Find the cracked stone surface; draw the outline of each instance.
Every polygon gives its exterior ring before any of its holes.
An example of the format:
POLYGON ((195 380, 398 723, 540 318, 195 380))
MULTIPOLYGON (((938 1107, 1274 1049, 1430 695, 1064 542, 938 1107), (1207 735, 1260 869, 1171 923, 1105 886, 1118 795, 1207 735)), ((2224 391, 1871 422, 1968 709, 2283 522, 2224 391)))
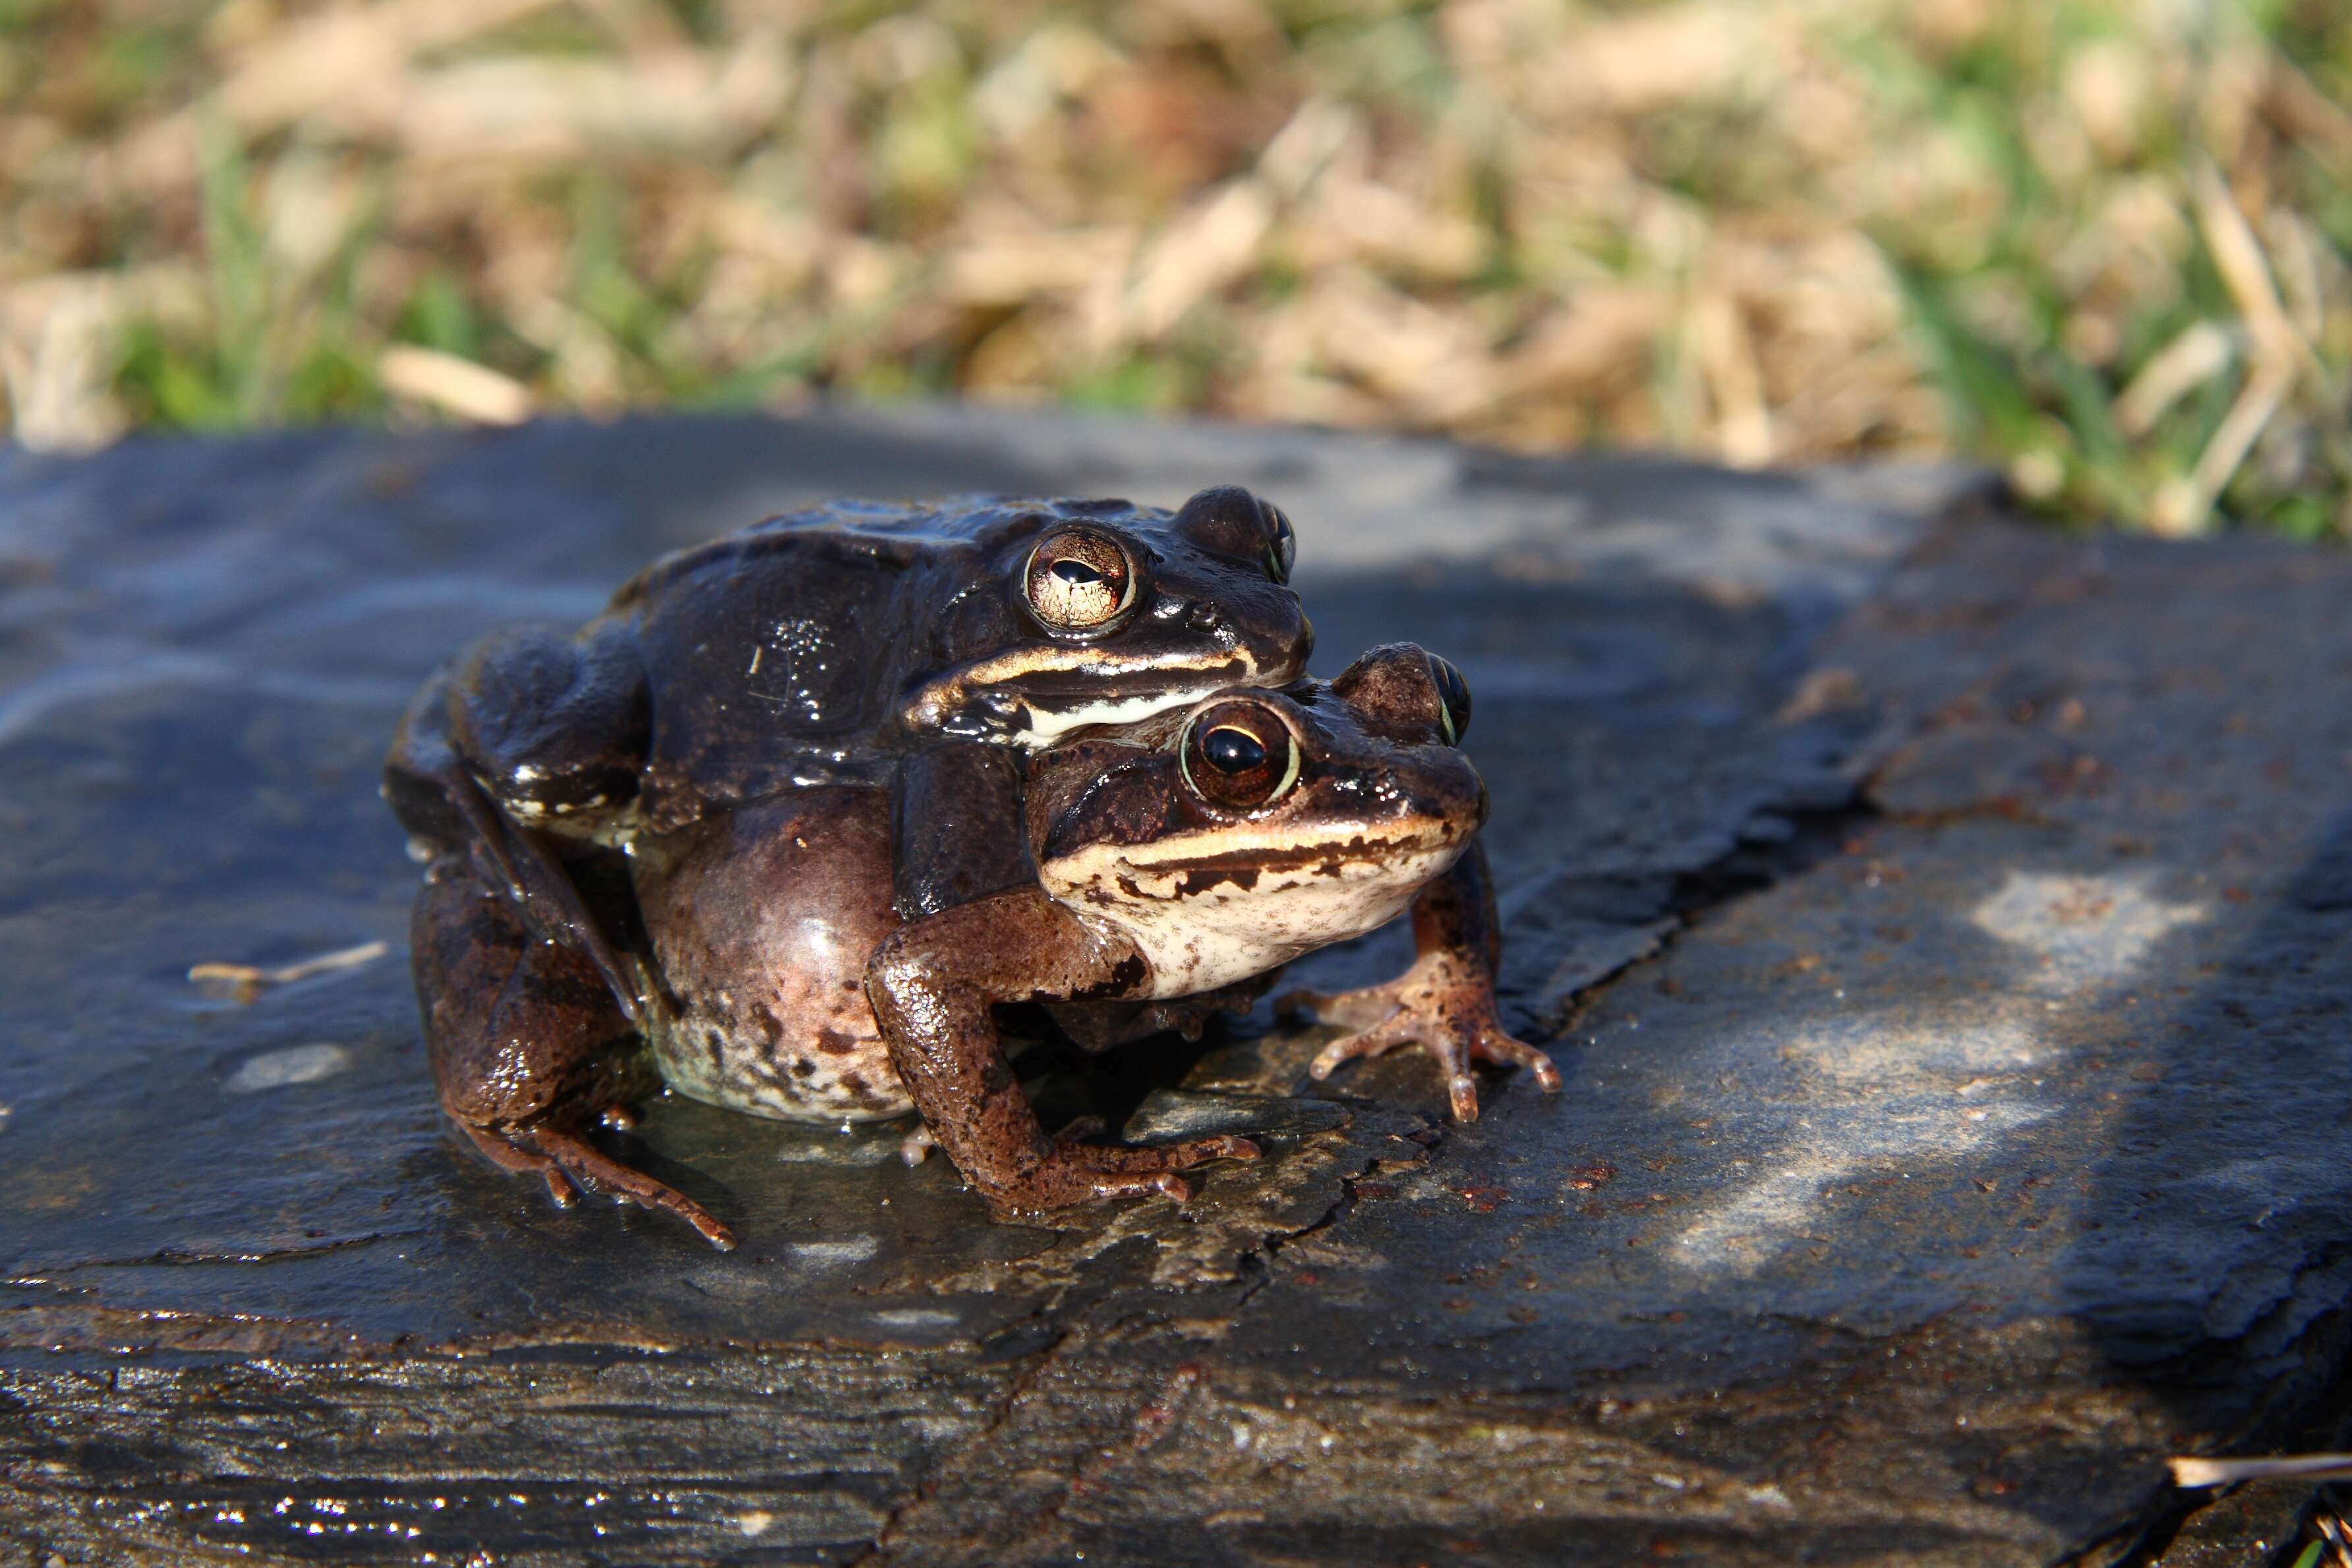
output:
MULTIPOLYGON (((1538 460, 1373 437, 921 410, 387 437, 331 431, 225 443, 140 443, 79 463, 0 452, 0 968, 11 997, 0 1077, 0 1562, 975 1563, 2252 1563, 2288 1540, 2300 1494, 2272 1488, 2191 1514, 2161 1484, 2163 1457, 2332 1440, 2352 1244, 2352 559, 2247 540, 2192 546, 2063 538, 2000 522, 1965 473, 1888 469, 1768 477, 1632 459, 1538 460), (1565 1093, 1493 1075, 1477 1124, 1448 1125, 1436 1071, 1412 1054, 1305 1077, 1325 1032, 1255 1018, 1202 1048, 1141 1047, 1080 1076, 1051 1051, 1028 1061, 1048 1115, 1110 1114, 1135 1138, 1250 1128, 1269 1157, 1214 1172, 1195 1204, 1108 1207, 1053 1229, 992 1226, 942 1162, 906 1168, 895 1132, 787 1128, 671 1099, 651 1106, 635 1151, 744 1235, 730 1256, 637 1209, 552 1208, 460 1151, 434 1113, 403 960, 413 873, 373 783, 394 716, 426 667, 489 625, 584 617, 645 557, 806 499, 982 488, 1173 500, 1223 480, 1259 487, 1292 513, 1324 670, 1399 636, 1444 651, 1471 680, 1507 933, 1507 1014, 1561 1063, 1565 1093), (384 954, 239 990, 190 984, 194 963, 282 967, 375 941, 384 954)), ((1307 984, 1360 984, 1402 965, 1394 931, 1300 965, 1307 984)))

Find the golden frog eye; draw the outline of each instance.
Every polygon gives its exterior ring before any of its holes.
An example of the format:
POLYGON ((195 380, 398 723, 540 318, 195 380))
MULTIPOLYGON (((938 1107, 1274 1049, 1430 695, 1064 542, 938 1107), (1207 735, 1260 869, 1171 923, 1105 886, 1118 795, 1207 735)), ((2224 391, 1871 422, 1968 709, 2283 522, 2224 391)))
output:
POLYGON ((1188 788, 1212 806, 1233 811, 1254 810, 1272 804, 1290 791, 1299 777, 1300 760, 1295 737, 1280 716, 1264 705, 1247 699, 1221 703, 1196 715, 1186 727, 1180 747, 1181 768, 1188 788))
POLYGON ((1048 536, 1032 550, 1024 574, 1024 592, 1031 609, 1048 627, 1068 631, 1092 631, 1108 624, 1133 604, 1138 575, 1123 546, 1109 535, 1089 529, 1069 529, 1048 536))

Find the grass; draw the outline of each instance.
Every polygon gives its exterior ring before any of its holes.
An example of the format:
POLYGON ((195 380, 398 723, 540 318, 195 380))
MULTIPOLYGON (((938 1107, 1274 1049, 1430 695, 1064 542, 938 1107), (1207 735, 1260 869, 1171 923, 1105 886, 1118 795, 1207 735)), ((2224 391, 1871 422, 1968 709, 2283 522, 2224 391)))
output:
POLYGON ((2333 1, 1685 0, 1670 5, 1527 0, 1222 0, 1214 5, 786 4, 772 0, 0 0, 0 393, 17 440, 85 447, 137 424, 215 429, 323 418, 511 417, 516 412, 937 395, 1430 430, 1511 444, 1664 444, 1745 465, 1957 453, 1995 462, 2050 516, 2188 533, 2237 524, 2306 537, 2352 534, 2352 14, 2333 1))

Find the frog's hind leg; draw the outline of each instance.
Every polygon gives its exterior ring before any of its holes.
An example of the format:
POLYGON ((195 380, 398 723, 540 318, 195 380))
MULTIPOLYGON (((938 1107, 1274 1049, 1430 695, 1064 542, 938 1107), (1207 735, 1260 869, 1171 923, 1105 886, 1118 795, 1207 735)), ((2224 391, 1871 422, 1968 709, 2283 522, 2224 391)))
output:
POLYGON ((482 880, 465 858, 451 854, 432 867, 415 906, 411 944, 430 1058, 443 1109, 478 1148, 503 1170, 540 1175, 556 1203, 568 1206, 579 1191, 599 1190, 677 1216, 722 1249, 736 1244, 729 1229, 691 1199, 594 1147, 583 1134, 593 1123, 625 1120, 628 1103, 652 1087, 641 1042, 592 960, 575 948, 540 939, 528 932, 512 901, 482 880))
POLYGON ((602 622, 573 639, 537 627, 494 633, 430 677, 408 705, 385 762, 383 791, 395 814, 418 842, 439 853, 469 853, 479 875, 506 890, 533 934, 583 951, 632 1022, 639 1021, 644 1005, 629 971, 544 829, 611 816, 631 808, 648 737, 644 683, 624 628, 602 622))

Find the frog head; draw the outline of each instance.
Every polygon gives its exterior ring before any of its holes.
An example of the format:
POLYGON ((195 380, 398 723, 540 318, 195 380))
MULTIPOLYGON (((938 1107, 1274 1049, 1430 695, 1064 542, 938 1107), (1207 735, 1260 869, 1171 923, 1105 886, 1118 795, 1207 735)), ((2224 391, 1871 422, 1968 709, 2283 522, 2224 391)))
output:
POLYGON ((1468 718, 1468 688, 1452 664, 1407 643, 1369 653, 1331 683, 1216 693, 1179 714, 1113 735, 1079 737, 1033 762, 1029 808, 1032 847, 1045 891, 1092 926, 1134 944, 1151 971, 1128 996, 1186 996, 1263 973, 1309 950, 1370 932, 1402 912, 1420 888, 1452 867, 1486 819, 1486 795, 1478 775, 1456 745, 1468 718))
POLYGON ((899 718, 909 731, 1007 740, 1034 751, 1085 727, 1134 722, 1193 704, 1212 692, 1234 686, 1282 685, 1302 674, 1314 633, 1288 581, 1296 552, 1296 535, 1281 509, 1234 486, 1202 490, 1172 514, 1120 501, 1031 503, 1000 510, 982 538, 970 585, 940 612, 941 643, 990 652, 927 676, 908 694, 899 718))

